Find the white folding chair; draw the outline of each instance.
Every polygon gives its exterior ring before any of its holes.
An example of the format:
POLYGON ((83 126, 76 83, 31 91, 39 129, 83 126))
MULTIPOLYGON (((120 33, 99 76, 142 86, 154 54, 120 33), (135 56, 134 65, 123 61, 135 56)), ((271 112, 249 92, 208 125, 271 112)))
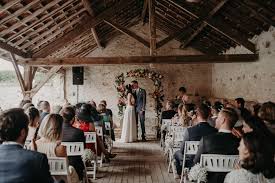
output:
POLYGON ((168 173, 172 172, 171 171, 171 167, 174 174, 175 174, 173 167, 172 169, 173 163, 173 157, 174 153, 178 150, 180 150, 180 147, 184 137, 184 131, 179 131, 181 132, 173 132, 172 139, 173 137, 173 143, 172 147, 169 147, 168 152, 169 163, 168 166, 168 173))
POLYGON ((61 144, 64 146, 66 146, 67 154, 67 156, 79 156, 83 155, 84 151, 84 146, 83 142, 62 142, 61 144))
POLYGON ((30 143, 31 145, 31 140, 26 140, 24 145, 24 149, 26 149, 30 150, 31 148, 30 143))
POLYGON ((68 163, 67 158, 61 157, 48 157, 48 160, 50 172, 52 176, 66 176, 66 182, 70 183, 71 181, 69 177, 68 178, 69 172, 68 163))
MULTIPOLYGON (((103 132, 103 128, 101 126, 97 126, 95 127, 97 135, 102 138, 102 142, 104 142, 104 138, 102 137, 104 137, 103 132)), ((99 158, 97 158, 97 163, 101 165, 99 166, 102 167, 103 163, 104 156, 102 152, 99 158)))
POLYGON ((183 161, 181 176, 181 178, 180 183, 184 182, 184 183, 186 182, 186 178, 185 173, 187 173, 187 170, 185 168, 186 159, 186 155, 196 155, 197 152, 199 148, 199 145, 200 141, 186 141, 185 144, 184 148, 183 161))
POLYGON ((165 145, 164 141, 163 138, 164 140, 163 133, 163 129, 167 129, 167 132, 170 125, 171 125, 172 121, 171 119, 162 119, 161 134, 160 142, 160 146, 164 148, 163 149, 164 151, 165 145))
MULTIPOLYGON (((205 167, 206 168, 208 172, 229 172, 233 170, 234 170, 235 165, 237 164, 239 160, 239 156, 237 155, 230 155, 212 154, 202 154, 201 156, 200 163, 201 167, 205 167)), ((201 180, 196 181, 199 183, 200 181, 201 180)))
POLYGON ((111 124, 110 122, 104 122, 105 130, 109 132, 109 135, 106 135, 105 139, 107 144, 108 142, 108 148, 109 146, 108 150, 111 154, 111 151, 113 146, 113 142, 111 136, 112 131, 111 124), (108 140, 106 140, 107 139, 108 137, 108 140))
MULTIPOLYGON (((89 176, 92 175, 93 175, 93 179, 95 180, 96 178, 96 174, 97 162, 97 156, 95 156, 96 159, 91 161, 92 162, 90 162, 92 166, 86 167, 86 166, 85 162, 84 164, 86 171, 86 180, 88 180, 89 176)), ((97 147, 96 132, 86 132, 84 133, 85 137, 85 143, 87 144, 91 143, 89 144, 94 144, 95 146, 95 150, 96 150, 95 154, 97 154, 97 147)))

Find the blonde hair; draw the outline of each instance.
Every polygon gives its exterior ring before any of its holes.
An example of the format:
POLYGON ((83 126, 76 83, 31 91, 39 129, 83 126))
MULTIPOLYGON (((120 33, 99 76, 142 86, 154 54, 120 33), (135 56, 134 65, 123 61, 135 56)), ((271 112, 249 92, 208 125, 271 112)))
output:
POLYGON ((63 118, 58 114, 47 114, 49 115, 45 116, 41 123, 38 133, 39 136, 51 141, 56 141, 61 139, 62 131, 63 118))
POLYGON ((191 119, 190 118, 188 115, 188 112, 185 104, 183 104, 181 110, 181 115, 179 116, 180 122, 181 122, 183 126, 189 126, 189 123, 191 119))

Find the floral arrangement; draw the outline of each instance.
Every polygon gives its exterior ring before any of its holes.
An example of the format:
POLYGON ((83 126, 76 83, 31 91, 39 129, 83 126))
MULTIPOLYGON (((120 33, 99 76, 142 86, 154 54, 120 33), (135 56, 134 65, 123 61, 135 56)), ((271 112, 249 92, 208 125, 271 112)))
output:
POLYGON ((83 162, 87 162, 95 159, 95 155, 93 151, 90 150, 92 149, 85 149, 83 154, 82 157, 81 155, 83 162))
POLYGON ((190 170, 188 174, 188 179, 191 181, 195 181, 199 180, 201 182, 207 182, 207 169, 203 167, 202 168, 198 162, 197 164, 193 166, 190 170))
MULTIPOLYGON (((145 78, 152 80, 155 88, 154 92, 149 94, 155 101, 155 106, 156 116, 159 117, 159 115, 163 106, 162 103, 164 101, 164 97, 161 80, 163 77, 162 75, 150 70, 146 69, 137 69, 133 70, 130 70, 130 71, 126 73, 126 77, 145 78)), ((117 113, 121 116, 123 115, 123 111, 126 104, 125 102, 126 97, 126 92, 124 82, 125 84, 125 78, 123 73, 115 77, 116 88, 118 93, 118 103, 119 113, 117 113)))

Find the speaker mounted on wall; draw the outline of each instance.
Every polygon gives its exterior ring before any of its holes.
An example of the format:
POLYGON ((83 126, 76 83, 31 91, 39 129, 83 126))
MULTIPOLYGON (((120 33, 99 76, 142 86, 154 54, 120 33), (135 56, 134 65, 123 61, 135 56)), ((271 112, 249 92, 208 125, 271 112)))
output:
POLYGON ((73 81, 73 85, 83 85, 84 83, 84 67, 73 67, 72 69, 73 81))

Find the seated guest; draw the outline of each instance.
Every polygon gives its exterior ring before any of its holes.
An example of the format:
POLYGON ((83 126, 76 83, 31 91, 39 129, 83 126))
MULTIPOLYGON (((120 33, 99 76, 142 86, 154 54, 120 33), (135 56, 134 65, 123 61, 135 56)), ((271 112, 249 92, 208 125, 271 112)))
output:
POLYGON ((36 106, 39 111, 40 115, 42 113, 42 109, 41 105, 43 101, 39 100, 41 101, 38 101, 37 106, 36 106))
POLYGON ((217 100, 211 108, 211 117, 208 122, 209 122, 209 124, 213 127, 217 126, 215 124, 215 122, 218 116, 218 113, 222 110, 223 106, 221 102, 218 101, 217 100))
POLYGON ((259 111, 259 116, 264 122, 270 131, 275 135, 275 103, 271 102, 265 102, 267 103, 263 103, 259 111))
MULTIPOLYGON (((174 156, 175 160, 176 172, 177 170, 178 175, 181 175, 182 165, 184 150, 185 142, 188 141, 198 141, 204 136, 218 132, 215 128, 211 127, 207 121, 208 118, 210 113, 210 109, 205 104, 201 104, 197 106, 196 111, 195 117, 196 119, 196 125, 190 127, 185 130, 183 141, 181 145, 181 149, 180 150, 175 152, 174 156)), ((187 167, 191 167, 193 163, 193 157, 194 159, 193 155, 191 158, 190 156, 186 164, 187 167)))
POLYGON ((162 119, 170 119, 175 116, 176 112, 177 111, 173 110, 174 106, 173 101, 167 101, 166 106, 165 105, 166 110, 161 113, 161 121, 162 123, 162 119))
MULTIPOLYGON (((61 115, 63 118, 63 125, 62 142, 83 142, 83 145, 85 145, 85 137, 83 131, 72 126, 72 124, 74 121, 75 116, 75 112, 74 108, 69 106, 70 107, 65 107, 65 108, 61 110, 61 115)), ((73 166, 75 168, 79 178, 81 181, 83 178, 83 173, 84 167, 83 162, 81 158, 81 156, 70 156, 68 157, 69 161, 69 164, 73 166)))
POLYGON ((115 140, 115 138, 113 126, 113 121, 112 116, 108 113, 105 105, 101 103, 98 106, 98 112, 100 117, 100 121, 101 120, 104 131, 104 134, 109 135, 110 131, 106 131, 105 126, 105 122, 110 122, 111 126, 111 137, 114 142, 115 140))
POLYGON ((23 108, 24 105, 28 103, 32 103, 31 100, 25 99, 24 99, 20 102, 19 107, 19 108, 23 108))
POLYGON ((102 100, 101 102, 100 100, 100 104, 104 104, 106 108, 106 114, 110 115, 112 118, 113 116, 112 110, 107 108, 107 104, 106 100, 102 100))
MULTIPOLYGON (((235 110, 231 108, 223 108, 219 113, 216 122, 216 128, 220 131, 217 133, 202 137, 200 141, 199 148, 197 153, 194 159, 194 164, 199 163, 201 154, 224 154, 233 155, 238 154, 238 150, 237 150, 239 143, 239 139, 232 134, 232 130, 234 126, 238 119, 238 116, 235 110)), ((223 182, 225 175, 224 173, 209 173, 208 176, 208 183, 210 183, 223 182)))
POLYGON ((240 113, 241 117, 245 117, 243 116, 248 115, 250 114, 250 111, 249 110, 245 108, 245 100, 242 98, 236 98, 235 101, 235 107, 240 110, 240 113))
POLYGON ((50 112, 50 105, 48 101, 45 101, 41 102, 41 108, 42 112, 40 116, 40 121, 42 121, 46 115, 48 115, 50 112))
MULTIPOLYGON (((66 148, 65 146, 61 145, 62 136, 62 132, 63 118, 58 114, 48 114, 43 120, 40 126, 38 132, 39 137, 41 138, 31 145, 33 145, 33 150, 36 150, 47 155, 47 157, 67 157, 66 148)), ((69 174, 69 178, 70 178, 72 183, 74 183, 79 182, 79 178, 74 167, 70 166, 69 165, 69 170, 70 170, 69 174)))
MULTIPOLYGON (((83 104, 78 114, 77 113, 77 118, 74 123, 73 126, 77 128, 82 130, 84 132, 96 132, 92 117, 91 118, 90 104, 83 104)), ((105 158, 108 162, 110 158, 113 158, 117 155, 115 154, 111 154, 105 149, 104 144, 102 140, 98 135, 96 139, 97 141, 97 154, 100 155, 101 153, 102 152, 105 156, 105 158)), ((86 144, 86 148, 88 148, 95 152, 95 147, 92 146, 92 144, 86 144)))
POLYGON ((191 118, 189 114, 189 111, 190 113, 193 109, 194 111, 193 105, 191 104, 183 104, 182 109, 179 116, 179 124, 184 127, 187 127, 192 125, 191 118))
POLYGON ((186 88, 184 87, 180 87, 178 91, 179 93, 179 94, 176 98, 174 102, 175 104, 176 109, 179 105, 180 104, 183 102, 182 99, 183 96, 187 95, 186 92, 186 88))
POLYGON ((253 116, 258 117, 260 116, 258 116, 259 112, 259 109, 260 111, 261 105, 257 103, 252 106, 253 107, 252 114, 253 116))
POLYGON ((53 180, 50 174, 49 169, 48 160, 46 155, 36 152, 27 150, 23 148, 28 131, 28 122, 29 124, 28 116, 24 113, 23 109, 17 108, 6 110, 0 114, 0 139, 4 142, 0 147, 0 183, 14 183, 18 182, 23 183, 53 183, 53 180))
POLYGON ((29 119, 29 128, 28 135, 26 140, 29 141, 34 140, 32 139, 36 138, 35 136, 35 132, 36 134, 37 129, 39 126, 40 117, 38 109, 36 109, 35 107, 31 107, 27 109, 25 113, 28 115, 29 119))
POLYGON ((33 107, 35 106, 31 103, 26 103, 22 108, 25 112, 29 107, 33 107))
POLYGON ((233 171, 227 174, 225 178, 224 183, 275 183, 275 171, 274 154, 272 149, 269 143, 262 137, 253 132, 250 133, 244 134, 241 141, 238 149, 239 151, 240 164, 241 168, 233 171))

